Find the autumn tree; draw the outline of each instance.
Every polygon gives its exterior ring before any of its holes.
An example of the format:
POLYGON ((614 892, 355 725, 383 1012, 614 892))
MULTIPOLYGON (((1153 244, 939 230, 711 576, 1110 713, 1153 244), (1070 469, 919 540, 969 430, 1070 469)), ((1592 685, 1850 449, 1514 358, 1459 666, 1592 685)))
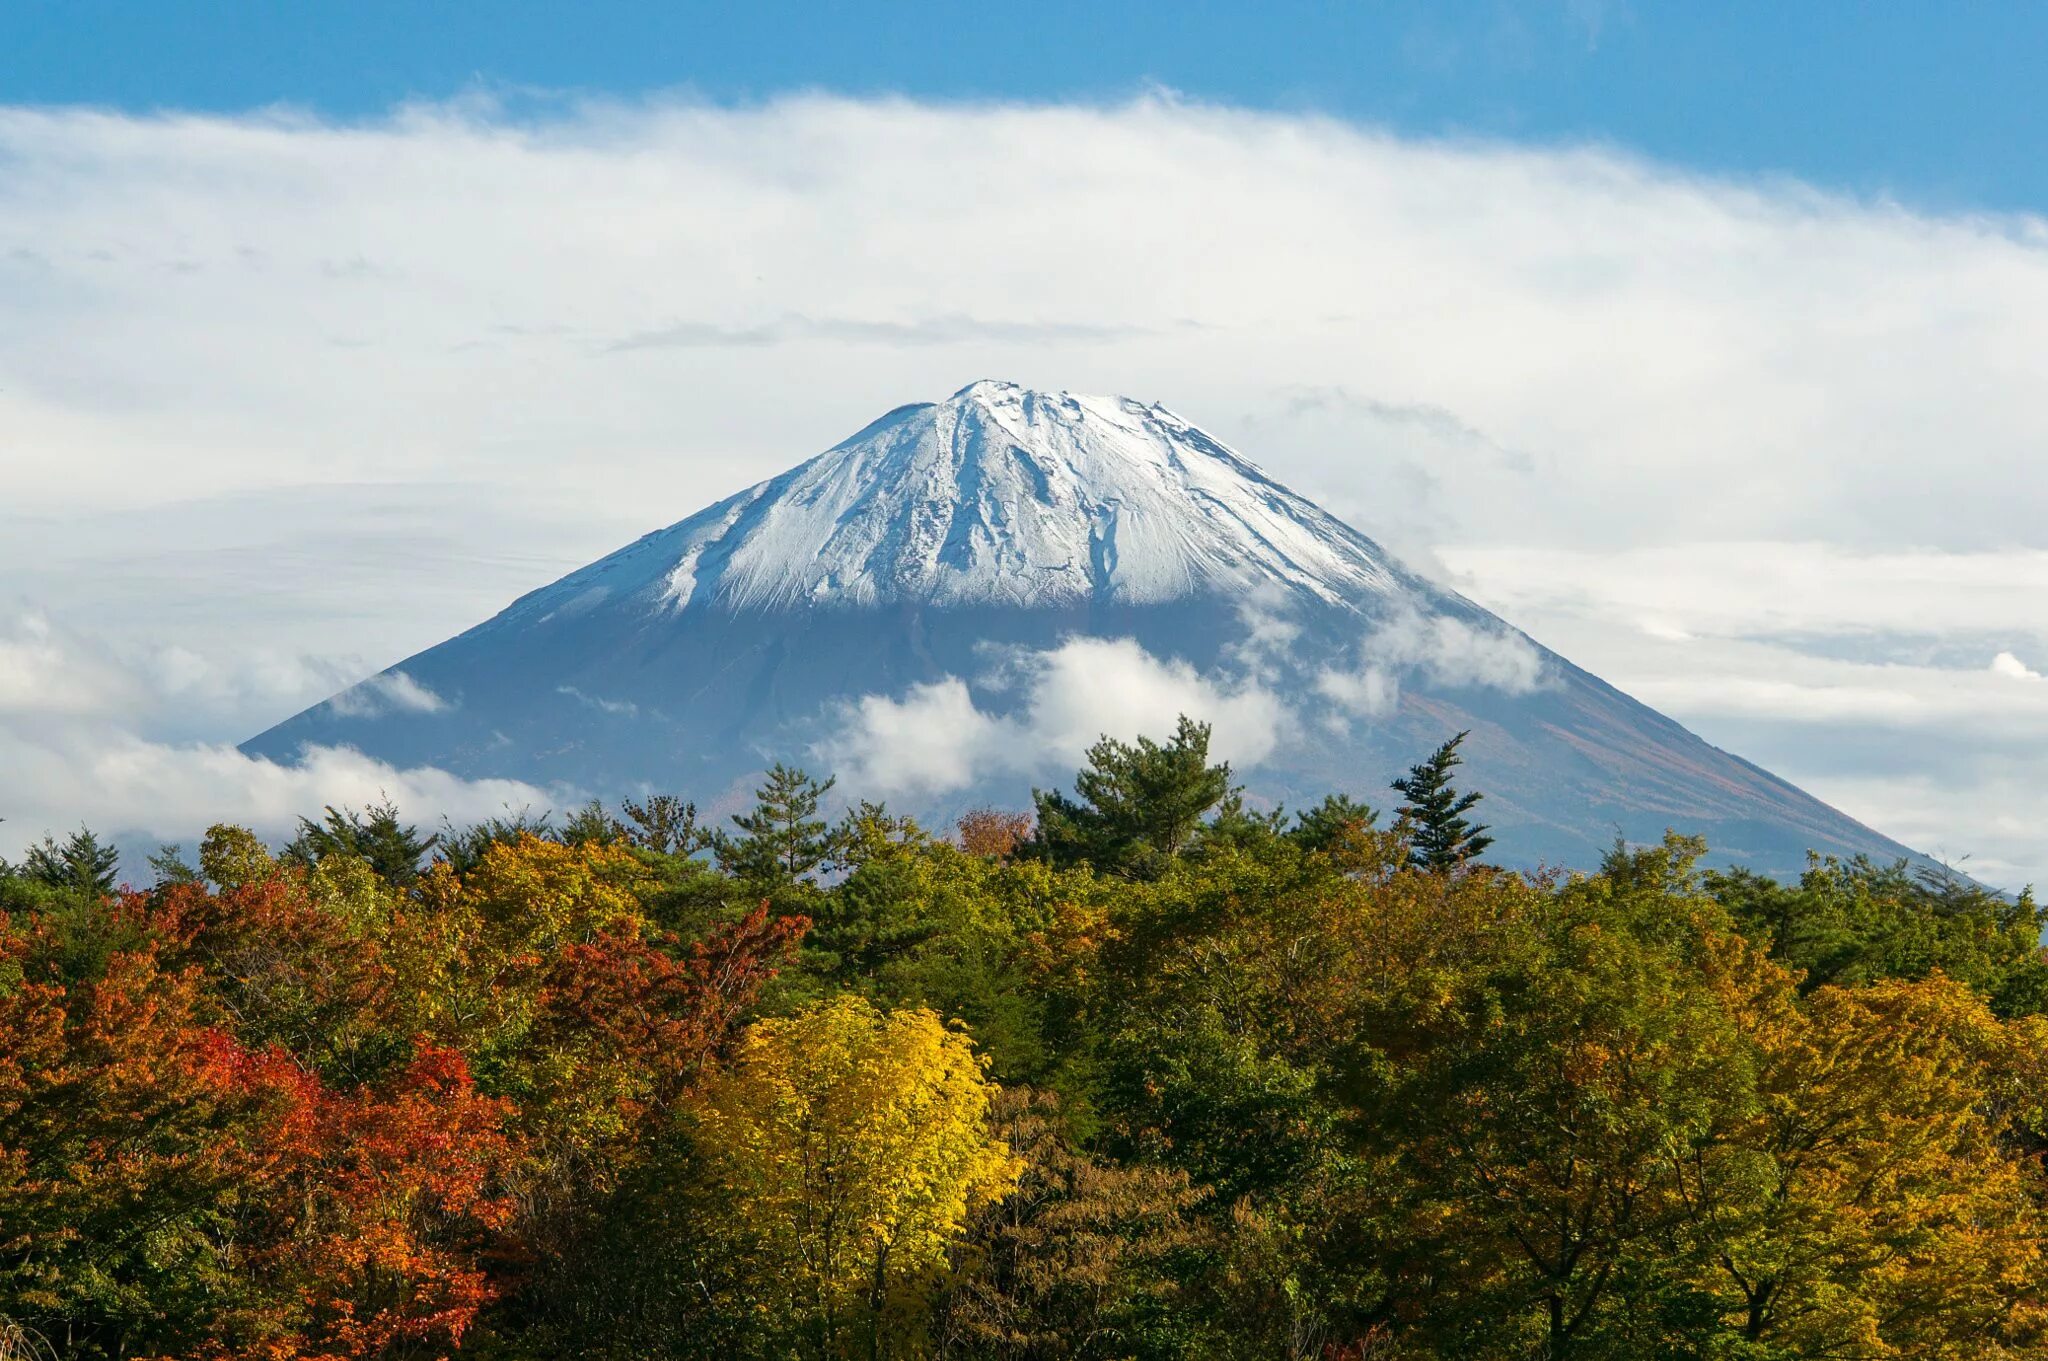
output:
POLYGON ((994 1089, 966 1036, 925 1010, 885 1012, 849 995, 749 1027, 729 1068, 708 1081, 694 1111, 695 1142, 710 1182, 721 1196, 717 1234, 744 1273, 727 1284, 735 1306, 766 1330, 785 1320, 794 1325, 791 1343, 818 1357, 904 1355, 921 1342, 928 1306, 970 1214, 1014 1188, 1020 1167, 1007 1145, 990 1139, 986 1125, 994 1089))
POLYGON ((972 809, 961 815, 956 824, 956 840, 967 854, 994 859, 1005 859, 1030 835, 1034 824, 1029 814, 986 807, 972 809))
POLYGON ((939 1354, 999 1358, 1118 1358, 1178 1354, 1186 1336, 1170 1318, 1192 1257, 1210 1245, 1211 1238, 1193 1212, 1204 1196, 1181 1171, 1149 1166, 1128 1167, 1089 1156, 1071 1145, 1057 1097, 1028 1089, 1005 1089, 992 1104, 995 1127, 1022 1166, 1015 1192, 976 1211, 953 1250, 954 1270, 940 1310, 939 1354))
POLYGON ((1952 980, 1888 981, 1864 988, 1825 987, 1801 1004, 1781 973, 1774 989, 1740 988, 1736 1010, 1754 1048, 1759 1099, 1722 1109, 1718 1138, 1679 1164, 1690 1213, 1682 1251, 1658 1263, 1671 1282, 1662 1295, 1671 1340, 1756 1357, 1859 1355, 1940 1358, 2033 1355, 2048 1341, 2048 1307, 2013 1284, 2036 1277, 2043 1262, 2039 1172, 2013 1135, 2037 1104, 2008 1096, 2030 1086, 2047 1054, 2039 1022, 2001 1023, 1980 998, 1952 980), (1704 1329, 1681 1326, 1704 1315, 1704 1329))

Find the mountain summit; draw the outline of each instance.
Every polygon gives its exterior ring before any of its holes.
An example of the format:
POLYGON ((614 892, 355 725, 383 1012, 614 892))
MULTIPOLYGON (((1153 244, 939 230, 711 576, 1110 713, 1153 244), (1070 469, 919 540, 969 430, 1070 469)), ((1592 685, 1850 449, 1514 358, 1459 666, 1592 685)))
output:
POLYGON ((1383 593, 1399 586, 1379 547, 1166 409, 1126 399, 1038 393, 1007 383, 981 380, 943 402, 902 406, 818 457, 705 510, 577 573, 523 603, 535 609, 633 594, 671 609, 777 610, 806 604, 866 606, 888 603, 1061 607, 1091 601, 1150 605, 1198 595, 1235 595, 1274 585, 1335 603, 1358 591, 1383 593))
POLYGON ((1098 731, 1166 733, 1183 707, 1218 720, 1218 740, 1256 796, 1297 801, 1340 789, 1382 804, 1388 780, 1452 732, 1472 729, 1464 754, 1506 863, 1590 865, 1615 839, 1655 840, 1668 826, 1708 836, 1718 860, 1793 873, 1809 849, 1895 858, 1907 850, 1619 693, 1468 600, 1407 570, 1380 547, 1165 407, 981 381, 940 402, 900 406, 826 452, 521 598, 496 617, 258 735, 244 750, 289 761, 309 746, 349 745, 396 764, 440 766, 464 775, 514 777, 597 795, 676 789, 713 805, 735 799, 768 761, 845 765, 853 794, 883 794, 939 817, 976 802, 1022 805, 1031 784, 1062 778, 1098 731))

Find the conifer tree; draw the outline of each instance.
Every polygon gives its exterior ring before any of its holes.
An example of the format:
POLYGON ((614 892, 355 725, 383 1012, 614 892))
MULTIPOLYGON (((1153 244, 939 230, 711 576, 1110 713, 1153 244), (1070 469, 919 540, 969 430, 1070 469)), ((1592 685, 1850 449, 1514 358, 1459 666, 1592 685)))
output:
POLYGON ((766 782, 756 791, 757 805, 750 813, 732 815, 732 821, 743 835, 721 834, 715 848, 721 870, 757 886, 795 883, 819 868, 831 854, 834 840, 827 823, 817 816, 823 796, 837 783, 834 777, 819 783, 802 770, 777 762, 768 772, 766 782))
POLYGON ((1375 809, 1342 793, 1333 793, 1297 816, 1297 825, 1286 834, 1306 851, 1328 851, 1347 835, 1374 827, 1378 815, 1375 809))
POLYGON ((1142 736, 1133 745, 1105 736, 1087 750, 1088 766, 1075 777, 1075 795, 1034 790, 1038 826, 1031 851, 1059 864, 1088 863, 1103 871, 1143 878, 1157 874, 1167 862, 1187 848, 1207 814, 1234 793, 1228 763, 1209 764, 1210 725, 1180 716, 1173 741, 1163 744, 1142 736))
POLYGON ((625 830, 626 839, 633 846, 663 854, 688 856, 706 848, 711 842, 711 833, 699 824, 697 805, 670 794, 651 795, 644 803, 626 799, 621 806, 628 824, 625 830))
POLYGON ((1396 810, 1413 828, 1411 863, 1417 868, 1440 872, 1448 871, 1476 857, 1493 843, 1484 825, 1471 823, 1464 816, 1484 797, 1476 792, 1459 793, 1450 780, 1450 771, 1463 762, 1457 750, 1469 731, 1462 731, 1443 743, 1426 761, 1412 767, 1407 775, 1393 781, 1391 786, 1408 800, 1396 810))
POLYGON ((387 798, 360 813, 327 805, 320 823, 301 816, 296 837, 285 849, 285 858, 312 864, 337 853, 361 856, 384 881, 399 887, 409 886, 418 878, 420 862, 440 841, 439 835, 420 836, 415 826, 402 823, 396 804, 387 798))
POLYGON ((53 888, 73 891, 92 897, 105 897, 116 888, 119 854, 114 846, 102 844, 91 830, 82 826, 61 845, 48 835, 26 852, 21 870, 22 875, 53 888))

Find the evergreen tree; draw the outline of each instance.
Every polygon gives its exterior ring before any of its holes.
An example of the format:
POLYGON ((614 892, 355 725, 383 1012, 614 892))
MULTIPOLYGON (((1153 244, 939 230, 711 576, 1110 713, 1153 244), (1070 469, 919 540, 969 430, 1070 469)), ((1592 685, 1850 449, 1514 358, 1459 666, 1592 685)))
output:
POLYGON ((627 839, 627 831, 623 824, 608 813, 601 801, 593 798, 566 821, 562 828, 561 839, 566 845, 577 846, 588 844, 611 845, 627 839))
POLYGON ((178 885, 202 883, 201 873, 183 858, 181 844, 165 843, 160 846, 158 851, 146 858, 154 876, 154 887, 160 889, 178 885))
POLYGON ((1332 793, 1314 806, 1298 815, 1296 826, 1287 833, 1290 839, 1307 851, 1328 851, 1349 835, 1372 828, 1376 824, 1377 810, 1342 793, 1332 793))
POLYGON ((371 806, 362 813, 327 805, 321 823, 300 817, 297 836, 285 847, 285 858, 312 865, 333 854, 356 855, 367 861, 378 875, 397 887, 410 886, 418 877, 421 860, 442 840, 437 834, 422 838, 415 827, 401 822, 397 806, 388 799, 371 806))
POLYGON ((1457 750, 1468 733, 1462 731, 1443 743, 1426 761, 1412 767, 1407 776, 1395 779, 1391 786, 1408 800, 1396 810, 1413 828, 1411 862, 1415 867, 1432 871, 1448 871, 1476 857, 1493 843, 1485 826, 1469 822, 1464 816, 1484 797, 1476 792, 1459 793, 1450 782, 1450 772, 1463 761, 1457 750))
POLYGON ((92 831, 83 826, 61 845, 48 835, 27 850, 20 874, 52 888, 72 891, 96 898, 111 894, 116 887, 119 853, 112 845, 103 845, 92 831))
POLYGON ((720 869, 750 884, 772 886, 794 883, 817 870, 832 853, 834 840, 827 823, 817 815, 823 797, 837 782, 831 777, 820 783, 801 770, 777 762, 768 773, 766 781, 756 792, 757 806, 749 813, 732 815, 732 821, 743 835, 721 834, 715 847, 720 869))
POLYGON ((552 826, 550 810, 544 810, 536 816, 528 806, 512 812, 508 806, 506 812, 459 832, 444 818, 443 831, 433 838, 442 858, 458 873, 466 873, 476 868, 493 845, 515 843, 528 837, 544 840, 560 840, 552 826))
POLYGON ((1172 741, 1164 745, 1142 736, 1133 745, 1104 736, 1087 751, 1088 767, 1077 774, 1074 798, 1058 791, 1033 791, 1038 827, 1030 852, 1062 865, 1088 863, 1105 872, 1150 878, 1188 847, 1206 815, 1234 793, 1228 763, 1209 764, 1210 726, 1181 715, 1172 741))
POLYGON ((712 833, 698 823, 698 811, 694 802, 686 802, 671 794, 651 795, 644 803, 626 799, 621 806, 628 824, 624 833, 630 845, 665 855, 691 856, 711 845, 712 833))

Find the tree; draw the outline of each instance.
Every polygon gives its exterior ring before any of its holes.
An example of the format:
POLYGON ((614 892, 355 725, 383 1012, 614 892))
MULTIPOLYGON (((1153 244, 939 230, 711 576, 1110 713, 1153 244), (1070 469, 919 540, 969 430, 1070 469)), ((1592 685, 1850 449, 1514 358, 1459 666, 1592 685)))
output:
POLYGON ((72 891, 93 898, 104 897, 114 892, 120 853, 113 846, 103 844, 91 830, 82 827, 61 845, 47 834, 40 843, 31 846, 25 854, 22 871, 28 877, 53 888, 72 891))
POLYGON ((1033 790, 1038 826, 1031 850, 1061 865, 1088 863, 1103 871, 1134 877, 1153 877, 1190 845, 1206 814, 1233 793, 1228 763, 1209 763, 1210 726, 1181 715, 1173 739, 1164 745, 1141 735, 1133 745, 1105 736, 1087 750, 1088 766, 1076 775, 1075 795, 1033 790))
POLYGON ((1182 1171, 1101 1161, 1073 1148, 1062 1125, 1060 1102, 1050 1094, 1023 1088, 1001 1091, 992 1110, 997 1128, 1023 1166, 1015 1193, 985 1206, 970 1219, 967 1234, 955 1249, 954 1279, 941 1305, 940 1354, 998 1358, 1115 1358, 1186 1354, 1159 1334, 1173 1333, 1168 1315, 1179 1293, 1175 1261, 1207 1245, 1194 1213, 1204 1196, 1182 1171))
POLYGON ((1790 1357, 1845 1355, 1945 1358, 2034 1355, 2048 1335, 2048 1312, 2032 1292, 2015 1297, 2012 1282, 2038 1277, 2047 1228, 2038 1205, 2042 1185, 2015 1126, 2039 1098, 2009 1094, 2034 1091, 2046 1029, 2037 1020, 2001 1024, 1978 997, 1953 980, 1885 981, 1863 988, 1824 987, 1800 1003, 1784 980, 1735 1010, 1752 1040, 1760 1100, 1728 1109, 1713 1142, 1678 1164, 1693 1215, 1681 1251, 1664 1262, 1683 1282, 1665 1294, 1677 1319, 1706 1317, 1725 1350, 1694 1334, 1684 1354, 1790 1357))
MULTIPOLYGON (((1481 967, 1437 980, 1411 1055, 1377 1096, 1389 1116, 1374 1129, 1406 1187, 1402 1220, 1408 1227, 1398 1278, 1437 1295, 1422 1328, 1454 1355, 1483 1343, 1485 1356, 1665 1355, 1616 1342, 1636 1321, 1646 1262, 1664 1254, 1690 1223, 1693 1202, 1681 1188, 1680 1168, 1715 1147, 1719 1132, 1754 1109, 1753 1058, 1734 1012, 1755 993, 1784 987, 1784 976, 1688 901, 1664 891, 1668 866, 1682 861, 1690 846, 1643 852, 1648 864, 1627 888, 1604 879, 1578 882, 1543 900, 1518 932, 1497 931, 1481 967)), ((1493 875, 1447 881, 1486 884, 1493 875)))
POLYGON ((665 855, 691 856, 711 845, 711 833, 699 825, 697 806, 668 793, 649 796, 643 803, 625 799, 621 806, 629 825, 625 830, 629 843, 636 847, 665 855))
POLYGON ((2027 891, 2010 898, 1943 871, 1915 870, 1904 862, 1882 865, 1861 857, 1850 860, 1815 857, 1796 884, 1781 884, 1740 869, 1707 873, 1706 888, 1733 914, 1742 931, 1767 945, 1773 958, 1801 974, 1807 992, 1832 983, 1859 984, 1890 978, 1921 979, 1938 971, 1963 982, 1985 996, 2001 1017, 2048 1012, 2048 962, 2039 946, 2048 924, 2048 910, 2027 891))
POLYGON ((1413 828, 1411 859, 1416 868, 1445 873, 1471 860, 1493 843, 1485 826, 1471 823, 1464 817, 1484 796, 1476 792, 1459 793, 1450 782, 1450 772, 1463 761, 1457 750, 1469 731, 1461 731, 1442 744, 1426 761, 1412 767, 1407 776, 1395 779, 1390 786, 1408 800, 1396 810, 1413 828))
POLYGON ((593 798, 569 817, 561 828, 560 839, 566 844, 574 846, 589 843, 612 844, 626 841, 626 827, 608 813, 601 801, 593 798))
POLYGON ((747 883, 770 887, 793 884, 818 869, 832 853, 833 842, 827 822, 817 816, 823 796, 836 785, 834 777, 818 783, 801 770, 777 762, 769 771, 765 783, 756 791, 757 805, 751 812, 731 816, 743 836, 721 835, 715 847, 720 868, 747 883))
POLYGON ((788 1017, 757 1022, 743 1036, 731 1067, 708 1080, 695 1112, 695 1143, 717 1196, 716 1233, 740 1272, 728 1286, 737 1308, 768 1326, 790 1320, 803 1351, 819 1357, 899 1355, 916 1344, 951 1250, 972 1213, 1013 1190, 1021 1167, 1007 1145, 990 1139, 986 1125, 994 1089, 967 1037, 924 1009, 883 1012, 858 997, 843 996, 788 1017))
POLYGON ((997 860, 1005 859, 1032 834, 1033 822, 1030 814, 985 807, 979 807, 962 814, 956 823, 956 837, 961 848, 970 855, 997 860))
POLYGON ((1296 825, 1286 834, 1305 850, 1316 852, 1330 851, 1349 839, 1374 827, 1378 816, 1375 809, 1342 793, 1331 793, 1311 808, 1298 814, 1296 825))
POLYGON ((355 855, 367 861, 382 879, 400 888, 409 886, 418 878, 421 862, 440 841, 439 835, 420 836, 416 828, 402 822, 396 805, 388 798, 361 813, 328 805, 320 823, 301 816, 296 837, 286 848, 285 857, 313 865, 333 854, 355 855))

